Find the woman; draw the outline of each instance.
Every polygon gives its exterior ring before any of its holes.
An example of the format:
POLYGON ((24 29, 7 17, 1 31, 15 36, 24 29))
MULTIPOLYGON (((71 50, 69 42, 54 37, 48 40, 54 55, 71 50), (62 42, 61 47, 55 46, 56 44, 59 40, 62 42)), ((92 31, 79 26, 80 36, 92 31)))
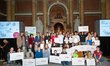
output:
POLYGON ((50 55, 50 50, 48 46, 48 44, 46 44, 44 45, 43 54, 44 59, 45 57, 49 59, 50 55))
POLYGON ((39 47, 41 46, 38 46, 36 51, 35 54, 35 58, 43 58, 43 52, 41 48, 39 47))
POLYGON ((29 44, 33 46, 34 40, 34 38, 33 34, 30 34, 29 40, 29 44))
POLYGON ((11 61, 10 60, 10 54, 15 52, 13 47, 11 47, 10 50, 7 55, 7 59, 8 63, 7 61, 7 66, 8 66, 13 62, 11 61))
POLYGON ((25 38, 23 33, 20 33, 18 37, 17 38, 17 48, 22 48, 20 47, 25 46, 25 38))
MULTIPOLYGON (((64 66, 70 65, 69 64, 69 62, 67 61, 61 61, 61 64, 64 66)), ((63 49, 61 53, 62 54, 67 54, 66 49, 63 49)))
POLYGON ((91 36, 88 36, 87 40, 86 41, 88 45, 92 45, 92 40, 91 36))
MULTIPOLYGON (((16 63, 18 64, 19 62, 22 66, 22 60, 17 60, 16 63)), ((18 47, 17 52, 21 52, 21 49, 19 48, 18 47)))
POLYGON ((27 50, 29 51, 26 53, 26 58, 29 59, 33 59, 34 57, 34 53, 33 53, 31 48, 27 50))
POLYGON ((55 38, 57 38, 56 34, 54 33, 53 33, 51 38, 52 42, 53 45, 55 42, 55 38))

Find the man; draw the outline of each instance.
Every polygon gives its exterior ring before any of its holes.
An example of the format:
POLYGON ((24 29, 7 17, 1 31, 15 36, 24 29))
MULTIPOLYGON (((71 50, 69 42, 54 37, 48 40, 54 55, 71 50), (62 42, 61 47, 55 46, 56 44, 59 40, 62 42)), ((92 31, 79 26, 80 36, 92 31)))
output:
POLYGON ((37 36, 36 35, 34 40, 35 44, 37 44, 38 45, 41 41, 41 37, 39 32, 38 31, 37 36))
POLYGON ((47 31, 45 38, 44 36, 44 40, 46 44, 47 43, 51 40, 51 37, 47 31))
POLYGON ((25 37, 24 35, 25 39, 25 46, 27 50, 29 47, 29 38, 27 30, 25 33, 25 37))
POLYGON ((0 48, 2 48, 2 58, 4 61, 5 63, 7 60, 7 55, 10 49, 10 45, 8 41, 4 39, 2 44, 1 44, 0 48))

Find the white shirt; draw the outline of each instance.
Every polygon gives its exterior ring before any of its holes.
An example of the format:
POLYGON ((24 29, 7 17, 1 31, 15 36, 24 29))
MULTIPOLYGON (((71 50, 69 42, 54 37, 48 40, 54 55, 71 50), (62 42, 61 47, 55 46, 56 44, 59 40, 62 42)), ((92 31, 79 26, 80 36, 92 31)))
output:
POLYGON ((79 35, 73 35, 73 42, 76 43, 80 42, 80 38, 79 35))

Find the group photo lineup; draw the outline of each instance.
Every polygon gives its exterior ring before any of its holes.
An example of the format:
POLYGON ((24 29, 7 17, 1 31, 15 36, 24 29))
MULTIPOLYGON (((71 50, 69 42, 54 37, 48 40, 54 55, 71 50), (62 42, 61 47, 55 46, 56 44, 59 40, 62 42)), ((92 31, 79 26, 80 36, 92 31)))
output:
POLYGON ((0 66, 110 66, 110 4, 110 0, 0 0, 0 66))

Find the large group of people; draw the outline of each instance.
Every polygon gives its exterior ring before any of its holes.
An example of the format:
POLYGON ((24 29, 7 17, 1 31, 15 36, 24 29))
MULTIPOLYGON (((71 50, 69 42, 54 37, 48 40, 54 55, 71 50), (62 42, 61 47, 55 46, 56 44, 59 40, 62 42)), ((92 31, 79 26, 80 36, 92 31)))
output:
MULTIPOLYGON (((55 51, 54 49, 54 53, 52 53, 52 49, 50 48, 55 47, 61 47, 63 48, 61 54, 67 54, 67 50, 66 52, 65 50, 74 46, 82 45, 84 44, 93 46, 97 46, 96 51, 93 52, 95 53, 91 53, 91 51, 83 52, 79 52, 81 51, 76 50, 71 54, 73 58, 83 57, 88 58, 94 57, 96 60, 96 62, 98 62, 102 61, 102 52, 100 50, 100 41, 98 36, 96 32, 79 32, 79 34, 76 30, 74 33, 66 32, 62 32, 64 33, 60 32, 56 33, 48 32, 44 33, 46 34, 42 34, 38 32, 37 33, 35 37, 33 34, 28 35, 28 32, 22 33, 21 32, 17 38, 16 37, 17 41, 17 48, 16 52, 24 52, 24 58, 28 59, 39 58, 43 58, 47 57, 49 60, 51 54, 52 55, 59 56, 59 52, 58 54, 56 49, 55 51), (61 43, 56 43, 55 40, 57 38, 62 38, 63 40, 63 42, 61 43), (40 46, 42 45, 43 47, 40 46)), ((1 49, 2 47, 2 58, 3 60, 9 62, 7 63, 12 63, 9 60, 9 53, 13 53, 15 52, 14 48, 15 49, 14 47, 9 47, 11 46, 7 43, 10 43, 6 40, 3 40, 3 42, 0 46, 1 49)), ((18 63, 22 64, 22 62, 23 61, 19 60, 15 62, 18 63)), ((63 66, 68 63, 66 62, 62 62, 62 64, 63 66)))

